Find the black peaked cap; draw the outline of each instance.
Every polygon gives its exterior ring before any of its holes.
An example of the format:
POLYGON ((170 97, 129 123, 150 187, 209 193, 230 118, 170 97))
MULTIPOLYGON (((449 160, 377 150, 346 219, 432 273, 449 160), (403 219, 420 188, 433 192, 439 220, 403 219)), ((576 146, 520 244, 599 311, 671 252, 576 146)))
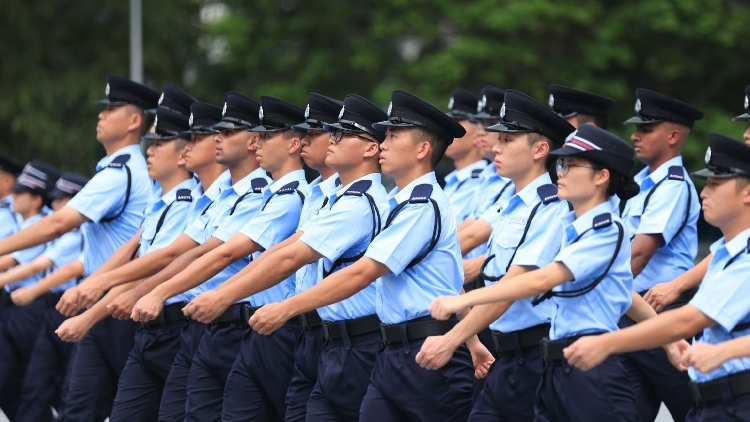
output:
POLYGON ((454 88, 451 95, 448 105, 448 110, 447 114, 455 120, 457 121, 466 120, 471 120, 475 112, 476 106, 478 102, 478 96, 474 93, 468 90, 461 88, 454 88))
POLYGON ((387 126, 398 127, 420 127, 437 135, 438 139, 450 145, 454 139, 463 137, 466 132, 464 128, 452 118, 440 110, 416 96, 405 91, 399 90, 393 92, 387 115, 387 120, 373 124, 374 129, 385 131, 387 126))
POLYGON ((239 129, 248 129, 257 126, 259 121, 258 116, 260 105, 259 103, 247 97, 235 92, 227 92, 225 95, 225 100, 222 112, 221 121, 212 126, 215 129, 228 129, 232 130, 239 129))
POLYGON ((733 121, 746 122, 750 117, 750 85, 745 87, 745 93, 743 107, 745 113, 734 118, 733 117, 733 121))
POLYGON ((109 105, 119 105, 132 104, 144 109, 149 109, 156 108, 158 104, 159 93, 146 86, 123 77, 111 74, 107 76, 107 82, 105 88, 106 99, 98 100, 97 103, 109 105))
POLYGON ((580 113, 584 114, 602 116, 608 116, 609 110, 617 103, 614 99, 586 91, 581 90, 566 86, 555 84, 551 84, 549 87, 550 94, 549 99, 549 106, 558 114, 564 118, 568 118, 576 115, 580 113))
POLYGON ((57 181, 54 188, 48 196, 51 199, 66 197, 66 196, 71 197, 75 196, 86 184, 90 179, 87 177, 73 173, 64 173, 57 181))
POLYGON ((156 115, 154 121, 155 132, 144 135, 141 139, 148 140, 161 140, 174 139, 180 137, 185 139, 186 135, 181 133, 186 131, 190 128, 189 121, 189 117, 185 115, 166 109, 160 108, 156 108, 156 115))
POLYGON ((491 132, 526 133, 539 133, 558 145, 562 145, 569 134, 576 129, 563 118, 550 109, 523 93, 513 90, 506 90, 505 101, 500 112, 501 123, 484 129, 491 132))
POLYGON ((570 135, 562 147, 549 153, 555 156, 576 156, 581 157, 611 169, 623 176, 629 177, 635 163, 633 158, 635 149, 629 144, 619 137, 606 130, 590 124, 583 124, 570 135))
POLYGON ((692 176, 699 179, 714 178, 726 178, 741 175, 750 177, 750 146, 720 134, 712 133, 709 137, 709 145, 705 157, 706 169, 701 170, 693 173, 692 176))
POLYGON ((635 116, 624 122, 626 124, 648 124, 669 121, 687 126, 692 128, 695 121, 702 119, 704 115, 702 112, 683 102, 660 93, 653 91, 640 88, 636 90, 635 116))
POLYGON ((18 160, 16 158, 9 155, 3 154, 0 153, 0 170, 11 174, 16 176, 22 172, 23 168, 23 164, 18 160))
POLYGON ((379 107, 364 97, 354 94, 350 94, 345 97, 343 105, 338 116, 338 122, 330 125, 326 125, 325 129, 330 131, 339 130, 343 130, 370 134, 379 142, 385 141, 385 132, 374 128, 374 124, 381 122, 388 118, 387 114, 379 107))
POLYGON ((327 97, 317 93, 310 93, 308 99, 308 103, 304 112, 304 123, 296 124, 291 128, 293 129, 304 132, 310 129, 317 130, 322 130, 324 125, 335 123, 340 110, 343 105, 341 101, 327 97))
POLYGON ((260 97, 260 105, 258 117, 259 119, 259 125, 249 130, 255 132, 271 132, 287 130, 305 121, 304 110, 297 106, 288 102, 273 97, 265 96, 260 97))
POLYGON ((477 114, 472 117, 475 119, 496 119, 500 118, 500 111, 505 100, 505 96, 506 90, 490 85, 485 85, 482 89, 479 94, 476 110, 477 114))
POLYGON ((222 117, 222 109, 219 107, 212 104, 199 102, 193 102, 190 107, 190 114, 188 121, 190 129, 181 133, 180 135, 203 134, 208 134, 217 133, 217 130, 213 129, 214 125, 221 121, 222 117))
MULTIPOLYGON (((186 115, 190 115, 190 106, 198 100, 180 88, 170 83, 166 83, 158 101, 158 108, 164 108, 174 112, 186 115)), ((150 109, 145 111, 151 114, 155 114, 155 109, 150 109)))
POLYGON ((60 172, 55 166, 39 160, 31 160, 24 168, 16 183, 12 188, 14 192, 31 192, 43 196, 46 200, 50 192, 54 189, 56 181, 60 178, 60 172))

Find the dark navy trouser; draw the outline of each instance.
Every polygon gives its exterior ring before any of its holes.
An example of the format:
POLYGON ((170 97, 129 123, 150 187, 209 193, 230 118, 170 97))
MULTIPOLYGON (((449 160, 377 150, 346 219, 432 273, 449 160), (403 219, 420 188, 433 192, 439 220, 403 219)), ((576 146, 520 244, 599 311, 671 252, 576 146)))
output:
POLYGON ((308 330, 303 330, 297 340, 294 356, 294 371, 290 385, 286 395, 286 422, 300 422, 305 420, 309 398, 318 379, 318 367, 321 353, 323 349, 323 328, 319 326, 308 330))
POLYGON ((736 398, 726 397, 723 401, 699 405, 695 405, 689 412, 686 419, 687 422, 722 422, 726 421, 737 422, 750 422, 750 394, 736 398))
POLYGON ((368 387, 377 356, 384 346, 379 332, 350 337, 342 324, 342 338, 327 341, 321 359, 318 380, 312 392, 307 410, 307 421, 313 422, 322 421, 355 421, 359 419, 359 414, 362 402, 368 387))
POLYGON ((470 355, 466 346, 460 346, 445 366, 438 370, 429 370, 421 368, 416 362, 415 357, 425 340, 386 345, 378 354, 369 385, 363 400, 360 412, 360 422, 402 421, 429 422, 467 421, 471 408, 474 377, 474 371, 470 355))
POLYGON ((68 390, 65 400, 64 412, 58 416, 60 421, 81 422, 99 422, 102 414, 108 415, 111 410, 116 391, 118 379, 125 365, 130 351, 133 347, 135 332, 138 324, 130 320, 118 320, 110 316, 95 325, 91 330, 78 344, 70 375, 68 390))
POLYGON ((60 398, 62 394, 62 385, 68 369, 73 343, 63 342, 54 332, 67 318, 61 314, 51 305, 47 303, 47 309, 44 316, 44 321, 39 332, 30 357, 30 362, 23 380, 21 395, 21 403, 14 422, 44 422, 53 420, 52 405, 60 410, 60 398))
POLYGON ((166 379, 180 345, 180 333, 186 322, 182 320, 170 323, 163 322, 159 325, 151 326, 140 326, 135 333, 134 346, 130 352, 125 366, 119 379, 117 391, 112 410, 111 422, 142 421, 156 421, 158 414, 162 393, 166 379))
POLYGON ((302 330, 298 320, 293 318, 270 335, 262 335, 249 331, 242 340, 242 344, 231 372, 228 377, 224 394, 224 404, 222 412, 222 421, 284 421, 286 408, 285 401, 294 370, 294 355, 296 340, 302 330))
POLYGON ((187 397, 187 385, 190 368, 193 357, 207 326, 194 320, 190 320, 184 324, 180 332, 179 349, 175 356, 164 385, 159 412, 159 422, 184 422, 187 397))
POLYGON ((241 322, 238 315, 236 322, 208 325, 194 354, 190 367, 187 383, 187 400, 185 406, 186 413, 185 422, 199 422, 220 421, 222 416, 223 398, 227 378, 237 357, 243 336, 251 330, 246 321, 241 322))
POLYGON ((538 386, 541 380, 544 365, 542 360, 540 346, 535 346, 510 352, 502 353, 497 357, 486 378, 485 386, 474 406, 470 415, 469 420, 473 422, 484 421, 532 421, 534 417, 534 403, 538 386))

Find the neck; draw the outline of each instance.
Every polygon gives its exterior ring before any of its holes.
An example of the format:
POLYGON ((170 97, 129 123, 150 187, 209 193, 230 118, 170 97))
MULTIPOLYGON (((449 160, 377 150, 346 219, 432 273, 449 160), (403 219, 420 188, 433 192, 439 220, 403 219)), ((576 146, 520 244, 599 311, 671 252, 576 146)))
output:
POLYGON ((369 163, 363 162, 358 165, 350 168, 342 168, 338 169, 339 176, 341 180, 342 186, 346 186, 358 179, 369 174, 375 173, 379 173, 378 165, 373 165, 369 163))
POLYGON ((679 152, 675 153, 671 153, 662 157, 660 157, 652 162, 646 163, 648 166, 651 173, 655 171, 661 166, 668 161, 676 157, 680 156, 679 152))
POLYGON ((571 201, 575 211, 576 218, 580 218, 584 214, 602 203, 606 202, 606 199, 603 194, 601 195, 598 194, 586 200, 576 201, 571 201))
POLYGON ((288 159, 277 169, 271 170, 272 177, 275 181, 294 171, 298 170, 302 170, 302 165, 300 160, 298 156, 293 156, 288 159))
POLYGON ((742 232, 750 228, 750 213, 746 212, 738 218, 735 218, 724 226, 720 227, 720 229, 725 238, 725 241, 728 242, 732 240, 742 232))
POLYGON ((326 180, 334 174, 336 173, 336 170, 326 165, 323 165, 321 168, 315 169, 320 175, 322 180, 326 180))
POLYGON ((169 192, 181 183, 189 179, 189 173, 183 168, 179 169, 181 170, 175 172, 164 178, 158 179, 156 180, 162 190, 162 193, 165 194, 169 192))
POLYGON ((456 170, 460 170, 482 159, 482 157, 479 151, 474 151, 468 153, 464 156, 459 158, 455 158, 453 162, 456 170))
POLYGON ((103 145, 105 149, 107 157, 111 155, 123 148, 133 145, 138 145, 141 139, 135 134, 131 133, 126 136, 122 138, 112 142, 103 145))
POLYGON ((226 169, 225 167, 215 162, 211 164, 204 167, 206 168, 196 169, 195 171, 205 192, 214 182, 226 169))
POLYGON ((532 169, 521 177, 511 179, 515 186, 516 192, 520 192, 528 185, 539 177, 546 173, 543 167, 532 168, 532 169))
POLYGON ((25 221, 41 213, 41 210, 32 210, 21 214, 23 220, 25 221))
POLYGON ((418 164, 399 175, 394 174, 390 175, 393 176, 397 187, 402 190, 409 184, 420 177, 433 171, 430 165, 424 164, 422 165, 418 164))
POLYGON ((256 159, 254 154, 251 154, 240 162, 228 167, 230 172, 231 180, 233 185, 260 167, 256 159))

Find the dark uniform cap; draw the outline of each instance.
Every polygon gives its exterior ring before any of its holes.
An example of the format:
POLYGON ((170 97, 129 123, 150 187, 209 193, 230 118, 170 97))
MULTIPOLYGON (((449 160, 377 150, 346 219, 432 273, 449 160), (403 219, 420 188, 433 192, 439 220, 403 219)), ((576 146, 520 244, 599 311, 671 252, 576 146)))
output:
POLYGON ((15 192, 29 192, 43 196, 46 199, 55 186, 55 182, 60 178, 60 171, 55 167, 47 163, 37 160, 33 160, 25 166, 12 189, 15 192))
POLYGON ((20 161, 13 157, 9 155, 4 154, 0 154, 0 171, 6 172, 11 174, 15 176, 21 173, 23 169, 23 165, 20 161))
POLYGON ((222 116, 220 122, 212 126, 215 129, 231 129, 229 130, 254 128, 258 123, 259 103, 236 92, 228 92, 225 96, 225 100, 222 112, 222 116))
POLYGON ((330 125, 326 125, 325 129, 330 131, 341 130, 363 133, 366 133, 372 136, 379 142, 383 142, 385 138, 385 131, 374 129, 373 125, 388 118, 387 114, 379 107, 365 98, 355 94, 350 94, 345 97, 343 105, 338 115, 338 122, 330 125))
POLYGON ((73 197, 81 190, 90 179, 84 176, 72 173, 64 173, 57 181, 54 188, 48 196, 50 199, 54 199, 64 197, 73 197))
POLYGON ((392 92, 392 100, 388 107, 387 120, 372 124, 375 129, 385 131, 387 126, 398 127, 420 127, 437 135, 437 137, 448 145, 452 144, 454 139, 463 137, 466 132, 464 128, 452 118, 435 107, 410 93, 400 90, 392 92))
POLYGON ((96 101, 100 104, 113 105, 120 105, 131 104, 144 109, 149 109, 156 108, 158 104, 159 93, 143 85, 126 78, 111 74, 107 76, 107 83, 105 87, 105 95, 107 98, 96 101))
POLYGON ((745 113, 734 118, 733 117, 733 121, 744 122, 750 119, 750 99, 749 101, 750 93, 750 85, 745 87, 745 93, 743 106, 745 113))
POLYGON ((563 118, 550 109, 523 93, 513 90, 507 90, 505 96, 505 102, 500 111, 501 123, 484 129, 491 132, 524 133, 539 133, 559 145, 563 145, 568 135, 576 129, 563 118))
POLYGON ((496 119, 500 118, 500 111, 505 100, 505 96, 506 90, 489 85, 485 85, 482 89, 479 94, 476 110, 477 114, 472 117, 475 119, 496 119))
POLYGON ((549 99, 549 106, 559 115, 564 118, 570 118, 580 113, 589 115, 604 116, 608 116, 609 109, 617 103, 614 99, 589 92, 557 84, 551 84, 549 87, 550 94, 549 99))
POLYGON ((456 121, 467 120, 471 120, 475 112, 476 106, 478 102, 478 96, 474 93, 468 90, 461 88, 454 88, 451 95, 448 105, 448 110, 450 110, 446 113, 456 121))
POLYGON ((549 153, 555 156, 577 156, 591 161, 606 167, 628 178, 635 163, 633 157, 635 152, 633 147, 617 136, 606 130, 590 124, 583 124, 567 138, 565 144, 560 148, 549 153))
POLYGON ((222 120, 222 109, 217 106, 207 103, 195 102, 190 105, 190 115, 188 119, 188 123, 191 129, 180 133, 181 136, 189 136, 192 134, 211 134, 219 132, 212 127, 222 120))
POLYGON ((291 128, 305 133, 308 129, 316 130, 323 130, 324 125, 336 122, 339 112, 343 105, 343 102, 322 95, 317 93, 310 93, 307 106, 304 112, 304 123, 296 124, 291 128))
POLYGON ((702 119, 705 114, 683 102, 654 91, 640 88, 636 90, 635 116, 624 122, 626 124, 646 124, 659 123, 665 121, 669 121, 687 126, 692 128, 695 121, 702 119))
MULTIPOLYGON (((166 83, 158 101, 158 108, 162 108, 185 115, 189 115, 192 103, 199 101, 178 87, 170 83, 166 83)), ((155 114, 156 109, 150 109, 145 111, 150 114, 155 114)))
POLYGON ((741 142, 719 134, 714 133, 709 136, 709 146, 705 155, 706 169, 692 173, 693 177, 701 179, 712 178, 727 178, 741 175, 750 177, 750 147, 741 142))
POLYGON ((265 96, 260 97, 260 106, 258 114, 259 125, 249 130, 253 132, 272 132, 286 130, 305 121, 305 114, 303 109, 291 103, 273 97, 265 96))
POLYGON ((144 135, 141 139, 146 140, 163 140, 174 139, 180 137, 184 139, 188 135, 182 134, 190 128, 188 116, 166 109, 160 108, 156 108, 156 116, 154 120, 154 124, 155 132, 144 135))

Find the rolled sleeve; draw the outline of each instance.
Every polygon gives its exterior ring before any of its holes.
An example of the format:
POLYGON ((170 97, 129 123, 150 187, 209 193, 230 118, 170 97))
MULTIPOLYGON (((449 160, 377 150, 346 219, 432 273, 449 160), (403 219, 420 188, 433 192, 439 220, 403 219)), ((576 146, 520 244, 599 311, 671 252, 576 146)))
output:
POLYGON ((560 251, 561 241, 563 234, 562 225, 560 220, 560 216, 569 210, 563 201, 550 206, 542 206, 532 220, 529 230, 523 243, 517 249, 512 265, 542 267, 551 262, 560 251))
POLYGON ((715 277, 698 291, 690 303, 708 317, 714 320, 726 331, 730 331, 750 313, 750 300, 746 299, 750 296, 750 260, 735 263, 728 267, 715 277))
POLYGON ((580 240, 565 247, 560 251, 554 259, 554 261, 563 263, 570 271, 573 275, 575 281, 588 280, 593 280, 603 274, 612 257, 616 248, 616 244, 618 237, 618 228, 613 225, 605 229, 596 230, 580 239, 580 240))
POLYGON ((649 198, 649 202, 641 216, 639 225, 635 234, 661 234, 664 240, 665 244, 671 242, 685 219, 685 213, 688 212, 687 207, 687 201, 690 194, 689 184, 682 181, 672 180, 666 180, 658 187, 656 192, 649 198))
POLYGON ((435 216, 433 206, 429 203, 423 204, 410 204, 405 206, 395 218, 390 226, 379 233, 369 246, 365 255, 370 258, 387 266, 394 275, 398 276, 405 270, 409 263, 427 248, 432 238, 435 216))
POLYGON ((324 215, 314 220, 313 224, 302 225, 305 229, 300 240, 330 261, 334 261, 344 254, 349 249, 370 239, 372 231, 372 226, 370 217, 371 211, 364 198, 345 196, 324 215), (353 221, 351 216, 363 216, 357 221, 353 221))
POLYGON ((302 206, 302 202, 296 193, 290 194, 278 195, 269 202, 265 209, 259 212, 243 226, 238 231, 261 246, 262 248, 267 249, 287 238, 295 232, 299 224, 299 220, 302 206))
POLYGON ((82 234, 77 231, 72 231, 65 234, 52 243, 44 252, 44 255, 53 263, 55 267, 61 267, 75 260, 81 255, 82 249, 82 234))
POLYGON ((94 176, 84 187, 79 193, 68 202, 67 206, 75 210, 93 222, 98 223, 106 216, 115 214, 123 207, 124 203, 123 188, 127 183, 127 176, 124 169, 105 168, 94 176))

